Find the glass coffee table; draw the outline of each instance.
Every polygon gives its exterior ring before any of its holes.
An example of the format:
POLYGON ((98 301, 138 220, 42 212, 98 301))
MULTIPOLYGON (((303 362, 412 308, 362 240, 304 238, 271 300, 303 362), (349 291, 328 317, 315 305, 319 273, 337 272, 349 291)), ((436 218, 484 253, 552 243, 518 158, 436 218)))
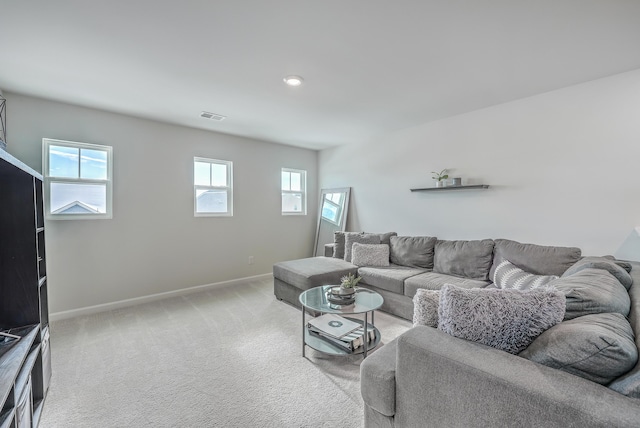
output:
POLYGON ((381 334, 374 324, 374 311, 382 305, 384 301, 383 297, 378 293, 362 287, 356 287, 355 303, 347 306, 340 306, 330 303, 327 298, 327 291, 336 285, 326 285, 310 289, 300 294, 299 300, 302 305, 302 356, 305 357, 305 345, 323 353, 334 355, 346 355, 363 354, 363 358, 366 358, 368 351, 375 348, 380 342, 381 334), (316 312, 336 314, 342 316, 349 315, 364 314, 364 319, 345 317, 350 320, 360 323, 364 328, 364 337, 368 338, 368 331, 372 329, 375 333, 373 340, 364 340, 364 345, 350 352, 310 333, 306 321, 306 309, 316 312), (370 313, 370 323, 368 319, 370 313))

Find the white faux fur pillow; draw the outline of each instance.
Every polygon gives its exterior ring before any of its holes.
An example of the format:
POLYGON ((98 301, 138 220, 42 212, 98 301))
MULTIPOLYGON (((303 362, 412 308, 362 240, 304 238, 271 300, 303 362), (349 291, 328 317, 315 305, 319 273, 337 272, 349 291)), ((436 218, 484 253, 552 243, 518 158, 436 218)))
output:
POLYGON ((437 328, 438 324, 438 311, 440 291, 436 290, 418 289, 413 299, 414 306, 413 321, 413 326, 422 325, 437 328))
POLYGON ((352 248, 351 263, 357 266, 389 266, 389 245, 385 244, 366 244, 354 242, 352 248))
POLYGON ((526 348, 542 333, 563 320, 565 313, 566 301, 563 293, 552 289, 537 289, 525 291, 509 289, 465 289, 448 284, 440 290, 438 314, 438 328, 443 331, 456 337, 485 344, 516 355, 526 348))

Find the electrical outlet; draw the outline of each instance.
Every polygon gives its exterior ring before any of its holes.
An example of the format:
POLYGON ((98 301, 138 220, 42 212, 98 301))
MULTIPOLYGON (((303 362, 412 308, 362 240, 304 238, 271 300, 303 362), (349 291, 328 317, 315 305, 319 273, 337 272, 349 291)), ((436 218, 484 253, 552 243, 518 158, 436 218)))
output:
POLYGON ((253 265, 254 263, 254 256, 249 256, 248 259, 248 263, 249 265, 253 265))

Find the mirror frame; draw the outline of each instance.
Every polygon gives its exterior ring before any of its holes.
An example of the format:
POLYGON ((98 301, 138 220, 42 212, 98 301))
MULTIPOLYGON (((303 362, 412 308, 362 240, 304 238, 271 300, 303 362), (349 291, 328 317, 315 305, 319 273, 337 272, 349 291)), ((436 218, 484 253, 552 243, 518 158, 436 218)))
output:
MULTIPOLYGON (((320 229, 322 218, 322 212, 324 199, 326 194, 333 193, 345 193, 345 197, 343 210, 342 214, 341 223, 338 230, 341 231, 345 231, 346 227, 350 198, 350 187, 345 187, 343 188, 331 188, 321 189, 320 196, 320 200, 318 210, 318 218, 317 225, 314 248, 312 253, 314 257, 318 256, 318 244, 320 233, 320 229)), ((319 255, 324 255, 324 251, 319 255)))

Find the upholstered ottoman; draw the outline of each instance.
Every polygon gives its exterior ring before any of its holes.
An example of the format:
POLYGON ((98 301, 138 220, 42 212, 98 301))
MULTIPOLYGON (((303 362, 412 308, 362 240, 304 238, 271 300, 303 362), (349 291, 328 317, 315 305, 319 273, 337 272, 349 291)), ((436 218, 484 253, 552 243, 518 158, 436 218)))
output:
POLYGON ((341 259, 330 257, 314 257, 277 263, 273 266, 274 286, 274 294, 279 300, 283 300, 296 306, 301 307, 298 299, 301 292, 320 285, 339 284, 342 277, 350 273, 356 275, 358 267, 341 259))

